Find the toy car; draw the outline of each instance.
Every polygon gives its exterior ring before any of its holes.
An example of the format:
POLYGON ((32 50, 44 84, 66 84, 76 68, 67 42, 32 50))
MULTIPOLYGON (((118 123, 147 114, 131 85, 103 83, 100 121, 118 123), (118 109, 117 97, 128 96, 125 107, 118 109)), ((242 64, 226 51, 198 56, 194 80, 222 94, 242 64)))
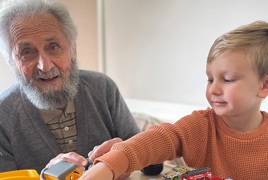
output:
POLYGON ((163 176, 165 180, 179 180, 181 179, 181 175, 190 170, 194 170, 195 169, 187 166, 181 166, 179 165, 174 167, 173 166, 172 170, 166 173, 165 172, 163 176))
POLYGON ((76 164, 70 163, 66 161, 61 161, 48 168, 44 168, 41 172, 40 176, 44 179, 49 180, 75 180, 80 179, 78 178, 82 176, 82 172, 76 167, 78 167, 76 164))
POLYGON ((211 172, 211 168, 207 167, 197 169, 191 168, 187 166, 177 166, 173 168, 172 169, 172 170, 164 174, 163 176, 165 180, 232 180, 231 178, 221 179, 223 178, 213 177, 211 172))
POLYGON ((187 171, 186 173, 185 173, 181 175, 181 180, 233 180, 230 178, 224 178, 224 179, 216 177, 213 177, 211 172, 211 168, 207 167, 203 168, 187 171))
POLYGON ((181 175, 181 180, 204 180, 202 179, 206 180, 210 180, 212 178, 211 169, 212 168, 206 167, 204 168, 196 169, 188 171, 181 175))
POLYGON ((1 172, 0 175, 0 180, 40 180, 39 174, 38 174, 36 170, 32 169, 28 169, 26 170, 14 170, 5 172, 1 172))

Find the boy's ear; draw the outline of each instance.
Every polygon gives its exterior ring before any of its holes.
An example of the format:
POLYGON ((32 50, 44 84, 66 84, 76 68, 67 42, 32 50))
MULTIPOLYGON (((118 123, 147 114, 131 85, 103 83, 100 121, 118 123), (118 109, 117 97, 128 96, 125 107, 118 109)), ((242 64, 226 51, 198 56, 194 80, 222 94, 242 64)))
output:
POLYGON ((259 91, 258 93, 258 97, 261 98, 266 98, 268 95, 268 74, 264 77, 263 81, 262 86, 259 91))

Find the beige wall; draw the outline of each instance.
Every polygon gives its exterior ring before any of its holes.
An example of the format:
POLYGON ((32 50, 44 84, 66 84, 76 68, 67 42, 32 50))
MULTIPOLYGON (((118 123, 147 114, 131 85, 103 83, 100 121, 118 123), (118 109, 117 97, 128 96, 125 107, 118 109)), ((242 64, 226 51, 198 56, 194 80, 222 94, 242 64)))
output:
POLYGON ((98 43, 97 36, 97 7, 96 0, 61 0, 66 6, 69 10, 72 17, 77 27, 78 31, 77 48, 78 64, 79 68, 86 69, 88 69, 98 71, 98 48, 97 41, 98 43))

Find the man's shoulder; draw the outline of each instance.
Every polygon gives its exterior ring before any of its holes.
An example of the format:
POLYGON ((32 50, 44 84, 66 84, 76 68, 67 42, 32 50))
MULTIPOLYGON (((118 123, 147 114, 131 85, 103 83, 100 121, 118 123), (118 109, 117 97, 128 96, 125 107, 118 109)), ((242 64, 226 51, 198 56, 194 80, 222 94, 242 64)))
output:
POLYGON ((87 70, 79 70, 79 74, 80 84, 87 85, 85 86, 95 87, 112 86, 116 86, 114 81, 109 77, 105 74, 100 72, 87 70))
POLYGON ((8 108, 8 106, 12 106, 16 105, 16 104, 21 102, 21 97, 20 88, 18 84, 14 84, 4 90, 0 93, 0 110, 4 109, 4 107, 8 108))
POLYGON ((91 98, 94 98, 102 101, 105 99, 102 99, 108 97, 112 97, 118 92, 118 88, 116 84, 113 80, 103 73, 92 71, 83 70, 79 70, 79 92, 81 92, 77 94, 80 96, 84 95, 87 96, 91 96, 91 98))
POLYGON ((19 106, 21 106, 22 102, 19 85, 18 84, 14 84, 4 90, 0 93, 0 117, 1 117, 0 121, 2 124, 3 120, 8 119, 14 116, 19 109, 19 106))
POLYGON ((20 93, 20 89, 19 84, 15 83, 17 84, 12 84, 12 85, 5 89, 1 92, 0 93, 0 103, 5 100, 17 98, 17 97, 20 93))
POLYGON ((103 73, 95 71, 85 70, 79 70, 79 78, 82 79, 93 79, 100 80, 104 79, 102 80, 106 80, 110 81, 111 80, 108 76, 103 73))

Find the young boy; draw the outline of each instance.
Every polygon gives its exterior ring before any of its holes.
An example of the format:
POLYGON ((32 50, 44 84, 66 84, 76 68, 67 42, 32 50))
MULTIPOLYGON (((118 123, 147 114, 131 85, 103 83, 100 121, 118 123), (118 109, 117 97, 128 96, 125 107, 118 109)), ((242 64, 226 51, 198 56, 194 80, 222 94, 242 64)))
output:
MULTIPOLYGON (((230 177, 236 180, 251 179, 268 179, 268 113, 259 110, 263 99, 268 95, 268 23, 262 21, 258 21, 253 23, 240 27, 221 36, 214 42, 208 55, 207 61, 206 72, 208 79, 206 94, 207 99, 211 106, 211 108, 195 111, 191 114, 184 117, 174 124, 165 123, 159 126, 154 126, 126 141, 115 144, 111 151, 98 158, 95 159, 95 165, 83 175, 82 180, 99 179, 115 179, 123 173, 128 173, 140 169, 151 164, 155 164, 180 157, 183 157, 188 166, 196 168, 207 167, 211 167, 213 176, 224 178, 230 177)), ((89 154, 92 159, 97 156, 94 151, 89 154)))

